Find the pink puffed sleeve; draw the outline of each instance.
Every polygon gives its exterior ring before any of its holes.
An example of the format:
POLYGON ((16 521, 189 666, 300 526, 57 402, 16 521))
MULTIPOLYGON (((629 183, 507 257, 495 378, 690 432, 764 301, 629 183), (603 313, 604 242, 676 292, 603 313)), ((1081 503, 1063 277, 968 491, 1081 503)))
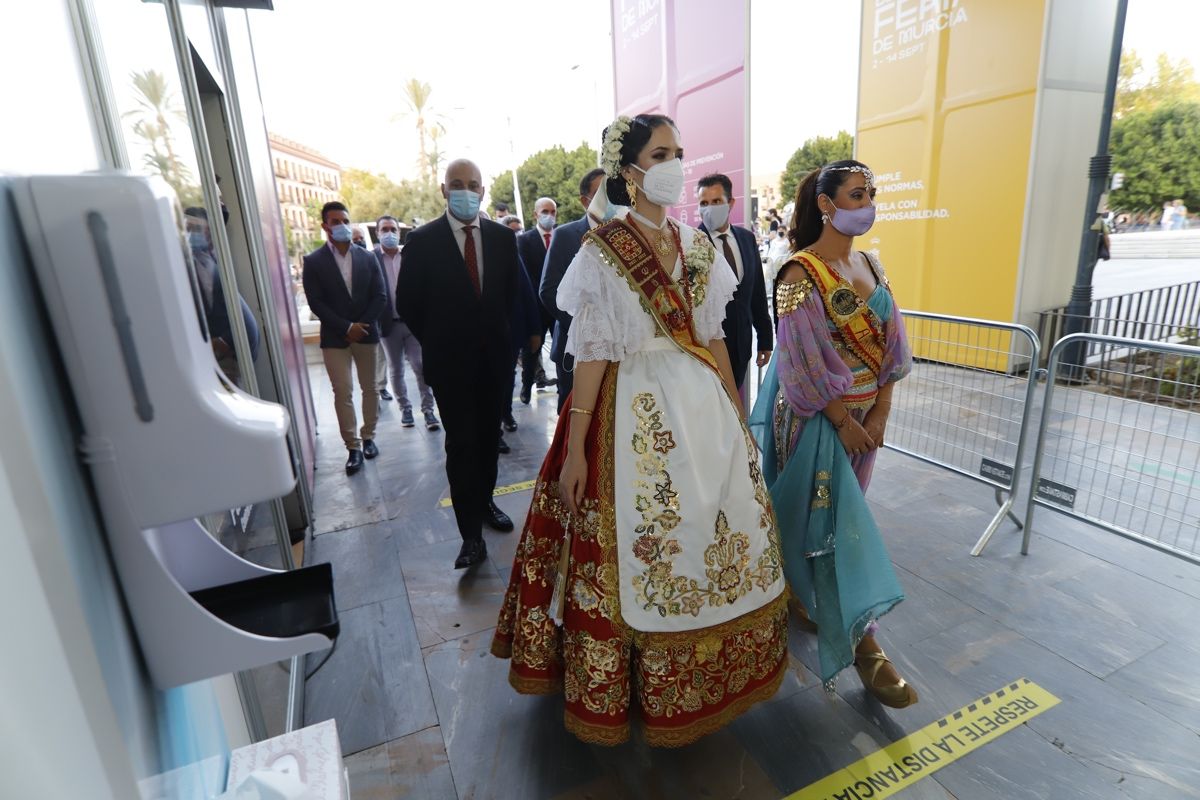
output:
POLYGON ((781 387, 787 400, 798 416, 809 417, 822 410, 829 402, 842 396, 853 383, 852 373, 834 347, 827 326, 825 309, 817 292, 812 292, 797 307, 780 318, 777 331, 777 372, 781 387))

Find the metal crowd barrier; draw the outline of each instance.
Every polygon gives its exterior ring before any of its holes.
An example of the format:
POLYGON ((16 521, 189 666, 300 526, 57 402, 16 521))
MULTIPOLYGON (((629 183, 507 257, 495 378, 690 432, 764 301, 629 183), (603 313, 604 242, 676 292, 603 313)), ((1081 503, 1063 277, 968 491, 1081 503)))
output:
POLYGON ((1030 498, 1025 517, 1022 553, 1028 553, 1035 508, 1043 506, 1200 565, 1200 351, 1200 347, 1080 332, 1064 337, 1054 344, 1048 359, 1048 374, 1056 379, 1062 366, 1066 375, 1077 375, 1077 370, 1059 362, 1072 344, 1085 343, 1090 354, 1102 349, 1108 357, 1088 361, 1085 384, 1057 385, 1054 379, 1048 379, 1032 469, 1030 498))
POLYGON ((914 358, 913 372, 895 386, 885 446, 993 487, 999 508, 970 552, 978 557, 1006 515, 1020 527, 1021 521, 1012 513, 1013 491, 1020 479, 1025 437, 1035 390, 1040 352, 1039 340, 1033 330, 1023 325, 906 310, 903 315, 914 358))

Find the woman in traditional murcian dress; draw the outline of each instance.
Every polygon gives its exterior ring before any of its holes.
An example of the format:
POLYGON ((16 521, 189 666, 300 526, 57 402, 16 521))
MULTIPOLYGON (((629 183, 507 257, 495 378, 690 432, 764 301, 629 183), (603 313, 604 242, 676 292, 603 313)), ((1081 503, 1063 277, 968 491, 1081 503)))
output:
POLYGON ((911 370, 911 356, 903 323, 880 264, 873 256, 853 249, 854 239, 873 225, 875 188, 871 171, 859 161, 837 161, 809 174, 798 189, 790 236, 794 251, 779 272, 774 294, 779 339, 751 420, 763 451, 765 473, 779 521, 787 581, 797 601, 801 626, 817 635, 821 677, 830 687, 838 672, 853 663, 865 688, 886 705, 901 708, 918 701, 916 691, 900 677, 875 640, 876 620, 904 598, 865 497, 878 449, 883 443, 894 384, 911 370))
POLYGON ((734 273, 703 233, 666 217, 666 207, 678 202, 684 181, 678 131, 671 120, 658 114, 618 119, 605 131, 603 156, 609 201, 630 207, 630 212, 589 232, 557 291, 558 306, 574 317, 566 350, 575 356, 574 386, 537 481, 491 650, 512 660, 509 680, 520 693, 565 693, 565 726, 584 741, 612 745, 629 738, 631 708, 637 707, 649 745, 681 746, 715 730, 776 690, 786 669, 786 603, 777 529, 755 445, 743 418, 722 333, 723 312, 736 287, 734 273))

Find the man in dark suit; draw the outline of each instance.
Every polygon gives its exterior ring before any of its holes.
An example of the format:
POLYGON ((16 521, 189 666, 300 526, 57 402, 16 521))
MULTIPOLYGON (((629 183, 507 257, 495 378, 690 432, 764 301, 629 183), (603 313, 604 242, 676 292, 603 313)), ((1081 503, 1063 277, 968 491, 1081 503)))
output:
MULTIPOLYGON (((568 268, 581 246, 583 237, 588 231, 602 222, 585 211, 585 215, 579 219, 557 227, 551 239, 538 291, 541 302, 554 320, 554 331, 550 358, 557 365, 558 385, 558 408, 560 412, 573 386, 573 358, 565 351, 572 317, 557 307, 556 298, 559 285, 568 268)), ((579 185, 580 199, 583 208, 588 209, 597 193, 604 191, 605 179, 604 169, 596 168, 587 173, 579 185)))
POLYGON ((484 189, 478 166, 461 158, 448 164, 441 189, 448 202, 448 213, 409 233, 401 253, 401 265, 395 294, 398 312, 422 346, 425 381, 432 389, 442 416, 445 433, 446 465, 454 511, 463 543, 454 568, 465 568, 486 560, 487 551, 481 534, 484 522, 501 531, 511 531, 514 523, 494 504, 503 395, 510 388, 510 315, 517 301, 519 260, 514 234, 509 228, 480 217, 480 202, 484 189))
POLYGON ((361 469, 364 458, 375 458, 379 452, 374 440, 380 398, 376 378, 376 361, 379 338, 378 319, 387 299, 378 262, 370 251, 353 246, 348 210, 341 202, 331 201, 322 207, 322 226, 328 238, 326 244, 303 258, 303 284, 308 305, 320 320, 320 345, 323 358, 333 389, 336 415, 343 440, 349 452, 345 472, 352 475, 361 469), (353 399, 353 372, 356 372, 362 396, 363 426, 358 431, 353 399))
MULTIPOLYGON (((233 330, 226 303, 221 275, 213 250, 207 212, 204 207, 189 207, 184 210, 187 232, 202 298, 206 323, 214 356, 228 379, 242 388, 241 370, 233 346, 233 330)), ((246 301, 238 292, 238 301, 252 361, 257 361, 260 338, 258 324, 246 301)))
MULTIPOLYGON (((557 203, 549 197, 541 197, 536 200, 534 207, 535 226, 517 235, 517 244, 522 263, 533 287, 540 286, 545 259, 557 219, 557 203)), ((528 404, 531 398, 532 387, 536 383, 539 389, 555 383, 547 380, 540 361, 540 350, 546 333, 554 323, 553 317, 546 310, 540 309, 541 325, 538 334, 539 342, 525 351, 523 355, 522 387, 520 395, 521 402, 528 404)))
POLYGON ((752 335, 756 334, 758 343, 756 363, 760 368, 768 362, 773 346, 773 333, 761 261, 753 234, 744 228, 729 224, 730 213, 735 203, 730 178, 715 172, 702 178, 698 181, 697 194, 702 221, 701 230, 705 231, 737 275, 738 287, 727 306, 723 328, 735 380, 744 406, 746 402, 745 379, 751 356, 752 335))

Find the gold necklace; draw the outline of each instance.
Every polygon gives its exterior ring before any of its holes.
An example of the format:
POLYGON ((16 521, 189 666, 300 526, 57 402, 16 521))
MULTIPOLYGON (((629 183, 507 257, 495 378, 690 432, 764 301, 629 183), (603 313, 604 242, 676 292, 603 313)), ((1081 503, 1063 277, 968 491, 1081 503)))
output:
POLYGON ((665 221, 665 225, 658 228, 652 228, 646 224, 639 218, 637 221, 641 227, 648 230, 646 238, 650 240, 649 231, 653 231, 654 235, 653 242, 653 248, 659 254, 662 259, 667 259, 671 254, 672 235, 669 220, 665 221))
POLYGON ((672 238, 667 233, 660 229, 657 233, 657 238, 655 244, 655 248, 661 257, 665 259, 669 257, 671 253, 672 238))

